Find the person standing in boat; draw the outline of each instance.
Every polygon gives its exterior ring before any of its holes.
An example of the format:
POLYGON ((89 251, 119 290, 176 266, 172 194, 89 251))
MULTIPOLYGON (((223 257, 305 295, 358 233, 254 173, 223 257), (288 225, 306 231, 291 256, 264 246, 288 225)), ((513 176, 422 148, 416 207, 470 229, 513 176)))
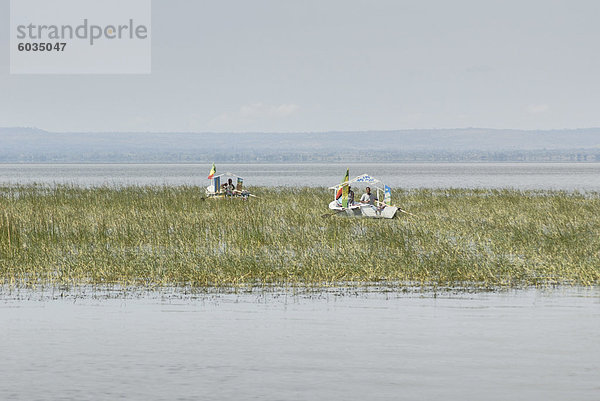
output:
POLYGON ((371 193, 371 191, 370 187, 366 187, 365 191, 366 191, 361 197, 360 199, 360 203, 367 204, 372 205, 370 206, 375 206, 375 202, 378 200, 375 194, 371 193))

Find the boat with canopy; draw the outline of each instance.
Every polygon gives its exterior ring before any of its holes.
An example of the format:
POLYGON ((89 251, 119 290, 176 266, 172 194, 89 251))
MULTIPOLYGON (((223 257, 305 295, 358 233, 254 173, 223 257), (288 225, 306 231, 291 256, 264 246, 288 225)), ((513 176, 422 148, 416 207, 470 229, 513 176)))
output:
POLYGON ((209 181, 209 186, 206 187, 206 197, 212 199, 222 199, 237 198, 246 200, 250 197, 256 197, 243 188, 243 178, 233 173, 227 172, 216 175, 216 168, 213 162, 213 165, 208 177, 209 181))
POLYGON ((391 205, 391 188, 378 179, 367 174, 363 174, 349 180, 349 170, 347 170, 344 180, 339 184, 328 188, 334 191, 334 200, 329 203, 329 209, 335 211, 338 215, 355 217, 378 218, 383 218, 390 219, 394 218, 399 208, 391 205), (366 186, 370 188, 375 199, 373 204, 360 202, 355 199, 350 199, 349 194, 350 188, 366 189, 366 186))

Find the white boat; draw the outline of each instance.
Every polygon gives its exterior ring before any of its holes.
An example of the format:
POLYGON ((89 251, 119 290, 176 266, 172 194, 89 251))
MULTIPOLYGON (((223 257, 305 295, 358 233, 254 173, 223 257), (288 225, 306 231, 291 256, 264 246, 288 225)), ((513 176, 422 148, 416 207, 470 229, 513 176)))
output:
POLYGON ((391 188, 383 183, 379 180, 367 174, 363 174, 348 181, 348 171, 345 180, 340 184, 328 188, 334 191, 334 200, 329 203, 329 209, 335 211, 337 215, 344 216, 372 218, 383 218, 390 219, 394 218, 399 208, 395 206, 390 205, 391 199, 391 188), (376 200, 373 205, 359 202, 360 194, 352 201, 343 199, 346 194, 340 195, 340 192, 347 193, 344 187, 364 189, 369 186, 371 190, 376 196, 376 200), (381 201, 383 193, 383 201, 381 201))
MULTIPOLYGON (((212 199, 231 199, 236 198, 246 200, 250 197, 254 197, 254 195, 250 194, 247 190, 243 189, 243 178, 235 174, 228 172, 217 175, 212 171, 209 176, 210 184, 206 188, 205 193, 207 198, 212 199)), ((213 164, 213 169, 215 169, 213 164)))

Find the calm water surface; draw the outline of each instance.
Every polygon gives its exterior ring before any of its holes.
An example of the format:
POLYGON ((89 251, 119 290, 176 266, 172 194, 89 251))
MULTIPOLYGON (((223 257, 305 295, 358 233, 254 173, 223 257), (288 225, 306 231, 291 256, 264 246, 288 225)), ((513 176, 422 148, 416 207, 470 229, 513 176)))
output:
MULTIPOLYGON (((265 186, 331 186, 340 182, 348 166, 352 176, 367 173, 379 178, 392 187, 413 188, 483 187, 488 188, 547 189, 600 191, 600 163, 448 163, 444 164, 434 163, 426 164, 387 163, 379 164, 217 164, 218 172, 231 172, 244 176, 246 185, 265 186)), ((39 164, 0 164, 0 184, 16 183, 21 184, 37 182, 47 184, 63 183, 89 186, 104 185, 139 185, 154 184, 206 186, 210 165, 196 164, 157 165, 149 164, 82 164, 45 165, 39 164)))
POLYGON ((600 396, 600 289, 565 288, 552 290, 521 290, 502 293, 453 294, 449 295, 378 293, 339 296, 329 292, 309 296, 273 295, 208 295, 193 299, 151 296, 129 299, 95 299, 89 296, 54 300, 12 299, 8 292, 0 293, 0 400, 112 400, 120 398, 134 400, 441 400, 598 400, 600 396))

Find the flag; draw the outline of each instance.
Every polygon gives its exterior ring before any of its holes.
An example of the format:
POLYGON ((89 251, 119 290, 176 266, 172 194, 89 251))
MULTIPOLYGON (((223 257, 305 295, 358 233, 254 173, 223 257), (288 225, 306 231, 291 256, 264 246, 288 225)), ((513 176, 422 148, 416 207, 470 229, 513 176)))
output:
POLYGON ((336 200, 340 198, 342 196, 344 184, 348 182, 349 178, 349 169, 347 169, 346 175, 342 183, 339 187, 336 193, 336 200))
POLYGON ((214 175, 216 172, 216 168, 214 162, 212 166, 212 167, 208 176, 208 179, 212 179, 214 175))
POLYGON ((389 186, 385 185, 384 188, 384 202, 386 205, 390 205, 391 203, 391 189, 389 186))
POLYGON ((344 180, 342 184, 342 207, 347 209, 348 205, 348 198, 349 188, 348 184, 349 178, 349 170, 348 168, 344 179, 344 180))

